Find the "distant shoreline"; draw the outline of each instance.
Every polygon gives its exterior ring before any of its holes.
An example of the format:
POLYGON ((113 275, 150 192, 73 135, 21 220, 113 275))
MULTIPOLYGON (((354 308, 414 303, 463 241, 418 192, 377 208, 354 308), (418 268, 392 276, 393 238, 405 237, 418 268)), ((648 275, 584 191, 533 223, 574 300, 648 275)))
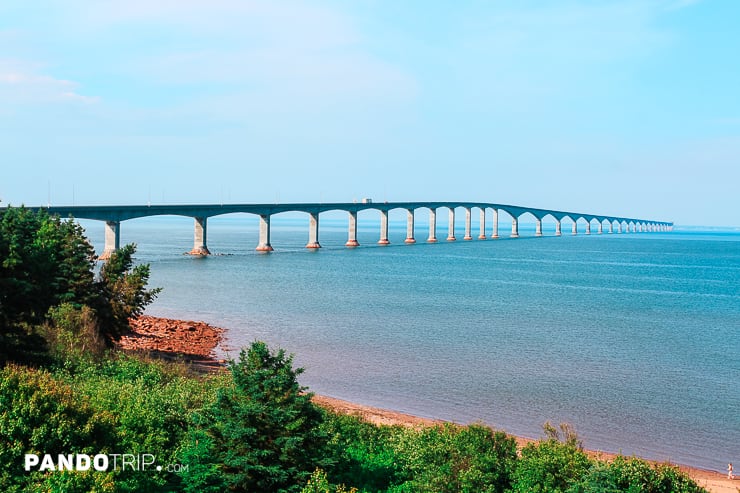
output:
MULTIPOLYGON (((191 321, 144 315, 130 321, 132 332, 123 336, 117 346, 125 351, 144 352, 168 360, 178 360, 191 364, 200 371, 218 371, 225 367, 226 360, 217 359, 216 351, 222 344, 226 330, 203 322, 191 321)), ((363 405, 324 395, 315 395, 314 402, 320 406, 338 413, 356 415, 372 423, 382 425, 421 426, 433 426, 446 423, 442 420, 425 418, 396 411, 363 405)), ((740 489, 740 479, 732 481, 727 478, 726 474, 679 464, 674 464, 681 470, 685 472, 701 486, 713 493, 738 493, 740 489)), ((609 461, 619 454, 588 450, 587 453, 594 458, 609 461)), ((536 440, 508 434, 514 438, 520 448, 536 440)))

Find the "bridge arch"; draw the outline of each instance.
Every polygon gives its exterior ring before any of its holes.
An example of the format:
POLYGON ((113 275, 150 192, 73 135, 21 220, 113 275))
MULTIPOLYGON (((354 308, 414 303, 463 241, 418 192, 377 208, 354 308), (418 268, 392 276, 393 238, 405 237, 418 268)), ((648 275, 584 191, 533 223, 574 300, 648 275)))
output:
POLYGON ((463 239, 472 240, 472 215, 475 208, 479 209, 480 221, 478 239, 486 238, 487 216, 490 208, 492 219, 492 238, 498 238, 499 214, 504 212, 512 221, 512 237, 519 237, 519 221, 531 215, 536 221, 535 235, 542 235, 542 222, 550 215, 556 223, 556 235, 561 235, 560 226, 565 217, 573 223, 573 231, 577 232, 579 220, 584 223, 587 231, 596 223, 601 233, 606 220, 611 232, 616 224, 620 231, 633 231, 648 232, 671 230, 671 224, 643 219, 605 216, 567 211, 546 210, 505 204, 470 202, 411 202, 369 203, 302 203, 280 204, 226 204, 106 206, 59 206, 42 208, 60 216, 105 221, 104 235, 106 244, 104 253, 112 251, 120 244, 120 226, 123 221, 151 216, 168 215, 193 218, 195 225, 193 253, 208 254, 207 225, 209 218, 232 214, 256 215, 260 223, 260 240, 257 247, 271 247, 270 226, 270 217, 289 212, 309 215, 309 248, 320 248, 318 237, 320 215, 340 211, 348 214, 350 223, 347 245, 357 244, 357 215, 371 210, 378 211, 381 217, 381 243, 388 240, 388 215, 406 215, 407 227, 405 240, 415 241, 415 215, 418 209, 428 208, 430 216, 429 241, 436 241, 436 216, 440 209, 448 208, 448 237, 455 238, 455 223, 457 215, 464 213, 465 234, 463 239))

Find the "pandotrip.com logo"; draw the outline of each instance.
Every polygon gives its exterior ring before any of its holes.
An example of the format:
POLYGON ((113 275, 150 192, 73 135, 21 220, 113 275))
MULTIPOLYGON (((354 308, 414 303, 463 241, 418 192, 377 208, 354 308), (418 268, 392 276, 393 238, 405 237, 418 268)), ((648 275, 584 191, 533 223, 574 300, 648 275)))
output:
POLYGON ((24 461, 24 469, 28 472, 36 471, 40 472, 53 471, 87 471, 91 470, 103 472, 118 471, 151 471, 184 472, 188 471, 188 465, 176 464, 158 465, 154 454, 101 454, 86 454, 25 454, 24 461))

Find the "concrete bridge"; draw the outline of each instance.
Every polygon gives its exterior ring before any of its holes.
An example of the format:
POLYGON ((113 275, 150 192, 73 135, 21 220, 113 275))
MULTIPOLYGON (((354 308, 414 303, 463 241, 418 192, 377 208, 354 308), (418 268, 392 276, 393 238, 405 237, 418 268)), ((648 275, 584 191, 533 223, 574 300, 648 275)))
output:
POLYGON ((510 237, 515 238, 519 236, 518 223, 521 216, 528 213, 532 215, 536 222, 535 236, 542 236, 542 221, 549 217, 555 221, 555 236, 562 235, 562 221, 567 218, 571 223, 571 234, 578 235, 578 220, 585 221, 585 234, 590 234, 594 225, 598 234, 614 233, 671 231, 674 223, 634 218, 551 210, 503 204, 476 202, 394 202, 374 203, 369 201, 360 203, 310 203, 264 204, 184 205, 75 206, 53 206, 42 208, 52 214, 80 219, 100 220, 105 222, 105 248, 100 258, 105 259, 120 246, 120 234, 121 222, 136 218, 161 215, 174 215, 194 218, 194 247, 189 253, 195 255, 210 255, 207 244, 207 219, 214 216, 237 213, 253 214, 260 217, 259 240, 256 250, 266 252, 273 250, 270 240, 270 219, 272 215, 287 212, 305 212, 309 217, 307 249, 320 248, 319 237, 319 215, 324 212, 337 210, 348 212, 348 232, 347 247, 357 247, 357 215, 359 211, 374 209, 380 213, 380 227, 378 245, 388 245, 388 212, 395 209, 407 210, 407 232, 405 243, 415 243, 414 230, 415 211, 426 208, 429 212, 429 232, 426 242, 438 242, 436 222, 437 210, 447 209, 449 215, 447 241, 456 241, 455 232, 456 208, 464 209, 465 232, 463 240, 472 240, 472 209, 479 209, 479 241, 487 238, 487 216, 489 209, 492 214, 491 239, 499 238, 499 212, 504 211, 512 220, 510 237))

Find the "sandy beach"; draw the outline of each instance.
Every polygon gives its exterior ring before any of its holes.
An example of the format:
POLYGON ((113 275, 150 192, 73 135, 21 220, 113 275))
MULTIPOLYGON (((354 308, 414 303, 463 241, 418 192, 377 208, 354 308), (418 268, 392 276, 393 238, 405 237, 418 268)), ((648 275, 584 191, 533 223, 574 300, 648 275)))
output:
MULTIPOLYGON (((225 330, 202 322, 179 320, 144 315, 130 321, 132 332, 122 337, 117 346, 126 351, 144 352, 170 360, 179 360, 193 364, 200 371, 216 371, 224 365, 225 361, 216 359, 216 350, 222 342, 225 330)), ((444 421, 414 416, 390 410, 371 407, 346 401, 328 396, 316 395, 313 400, 321 406, 339 413, 357 415, 370 422, 383 425, 420 426, 435 426, 443 423, 444 421)), ((740 477, 730 481, 724 473, 695 468, 678 464, 677 466, 691 477, 701 486, 713 493, 740 493, 740 477)), ((587 451, 591 456, 604 460, 612 460, 617 454, 598 451, 587 451)), ((520 448, 534 440, 527 438, 514 436, 520 448)))

